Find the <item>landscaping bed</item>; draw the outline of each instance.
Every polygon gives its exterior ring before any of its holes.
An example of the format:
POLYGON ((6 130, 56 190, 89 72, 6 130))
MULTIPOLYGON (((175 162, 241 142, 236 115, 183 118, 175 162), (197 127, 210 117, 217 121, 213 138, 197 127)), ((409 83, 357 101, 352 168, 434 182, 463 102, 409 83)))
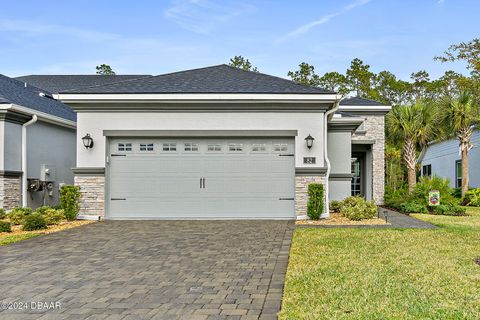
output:
POLYGON ((339 213, 331 213, 329 218, 322 219, 316 220, 306 220, 296 221, 296 225, 306 225, 331 226, 354 225, 390 225, 385 220, 378 218, 364 219, 356 221, 357 220, 351 220, 343 216, 339 213))
POLYGON ((0 245, 4 245, 38 236, 52 233, 81 226, 86 224, 95 223, 95 221, 83 220, 76 220, 72 221, 65 221, 61 222, 57 225, 51 225, 46 228, 48 229, 28 231, 22 230, 22 225, 15 225, 11 227, 12 232, 0 232, 0 245))

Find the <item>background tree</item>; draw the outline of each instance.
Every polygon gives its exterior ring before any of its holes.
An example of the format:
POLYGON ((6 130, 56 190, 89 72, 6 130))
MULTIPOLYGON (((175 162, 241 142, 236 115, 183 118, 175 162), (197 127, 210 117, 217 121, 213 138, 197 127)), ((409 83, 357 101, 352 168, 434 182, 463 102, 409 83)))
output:
POLYGON ((314 68, 314 66, 308 64, 308 63, 303 62, 299 64, 299 70, 295 71, 289 71, 287 75, 294 81, 301 84, 313 86, 319 86, 319 76, 315 73, 314 68))
POLYGON ((101 75, 115 75, 115 73, 111 67, 110 66, 105 64, 100 64, 102 65, 96 66, 96 74, 101 75))
POLYGON ((318 86, 322 88, 336 92, 343 96, 349 93, 346 76, 343 75, 337 72, 327 72, 321 77, 317 77, 316 81, 318 86))
POLYGON ((480 38, 476 38, 469 42, 464 42, 457 44, 452 45, 445 51, 443 56, 438 56, 433 59, 443 62, 465 61, 467 64, 467 68, 470 72, 472 77, 479 78, 480 76, 480 38))
POLYGON ((252 66, 251 62, 247 59, 241 56, 234 56, 234 57, 230 59, 230 61, 229 65, 243 70, 248 71, 258 72, 258 70, 257 68, 252 66))
POLYGON ((434 138, 437 133, 438 123, 438 113, 434 104, 418 100, 415 104, 408 106, 395 106, 387 115, 386 121, 388 130, 391 138, 402 146, 402 158, 406 165, 407 169, 407 179, 409 192, 412 192, 416 184, 416 174, 417 152, 418 148, 425 146, 428 142, 434 138))
POLYGON ((442 111, 443 115, 443 121, 447 130, 447 136, 451 133, 455 133, 459 142, 459 150, 461 155, 462 171, 462 180, 461 193, 463 198, 468 190, 469 178, 469 170, 468 153, 473 146, 471 142, 471 137, 475 128, 479 128, 480 124, 480 105, 478 99, 471 94, 465 92, 455 99, 448 99, 443 105, 442 111))
POLYGON ((366 64, 361 60, 357 58, 353 59, 349 68, 346 72, 346 77, 350 92, 359 97, 370 98, 372 97, 372 88, 375 81, 375 74, 370 71, 370 66, 366 64))

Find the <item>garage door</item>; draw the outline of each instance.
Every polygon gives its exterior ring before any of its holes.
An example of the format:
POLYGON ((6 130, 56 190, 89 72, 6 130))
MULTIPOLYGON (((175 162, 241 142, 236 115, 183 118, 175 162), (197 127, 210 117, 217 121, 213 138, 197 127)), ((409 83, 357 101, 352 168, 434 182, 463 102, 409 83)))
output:
POLYGON ((210 218, 294 218, 294 140, 285 138, 257 139, 125 139, 115 138, 110 140, 108 196, 107 218, 113 219, 210 218))

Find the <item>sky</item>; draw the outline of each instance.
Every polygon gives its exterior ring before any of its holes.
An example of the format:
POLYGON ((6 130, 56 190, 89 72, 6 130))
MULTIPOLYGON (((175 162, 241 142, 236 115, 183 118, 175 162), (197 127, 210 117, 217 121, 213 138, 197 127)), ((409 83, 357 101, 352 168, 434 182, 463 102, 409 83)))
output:
POLYGON ((467 74, 463 63, 445 64, 433 61, 433 57, 442 53, 452 44, 470 40, 480 36, 480 1, 476 0, 296 0, 236 0, 115 0, 60 0, 31 0, 0 0, 0 73, 10 76, 33 74, 94 74, 96 65, 104 63, 110 65, 117 74, 158 74, 227 63, 232 56, 241 55, 247 58, 262 72, 286 78, 288 71, 298 69, 298 63, 306 62, 314 66, 318 74, 333 71, 344 73, 353 58, 361 58, 375 72, 387 69, 406 81, 412 72, 427 70, 434 79, 450 69, 467 74))

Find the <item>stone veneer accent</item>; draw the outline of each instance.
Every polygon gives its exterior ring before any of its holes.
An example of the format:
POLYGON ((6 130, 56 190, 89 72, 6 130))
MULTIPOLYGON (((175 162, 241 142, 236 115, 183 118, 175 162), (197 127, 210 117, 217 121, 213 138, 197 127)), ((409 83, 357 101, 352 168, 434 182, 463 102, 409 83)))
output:
POLYGON ((0 207, 6 210, 10 210, 21 205, 21 180, 19 176, 0 176, 0 207))
POLYGON ((91 175, 76 175, 74 179, 74 184, 80 186, 81 199, 80 197, 80 214, 85 215, 95 215, 104 216, 105 208, 105 178, 103 175, 99 176, 91 175))
POLYGON ((297 174, 295 178, 295 212, 297 217, 307 215, 308 191, 308 185, 312 183, 320 183, 324 185, 326 180, 324 175, 299 175, 297 174))
POLYGON ((373 187, 372 196, 377 204, 383 204, 384 198, 385 168, 384 148, 385 148, 385 115, 370 115, 366 116, 365 127, 366 132, 363 134, 358 134, 354 133, 352 136, 352 140, 375 140, 375 144, 372 145, 373 168, 372 172, 373 178, 373 187))

